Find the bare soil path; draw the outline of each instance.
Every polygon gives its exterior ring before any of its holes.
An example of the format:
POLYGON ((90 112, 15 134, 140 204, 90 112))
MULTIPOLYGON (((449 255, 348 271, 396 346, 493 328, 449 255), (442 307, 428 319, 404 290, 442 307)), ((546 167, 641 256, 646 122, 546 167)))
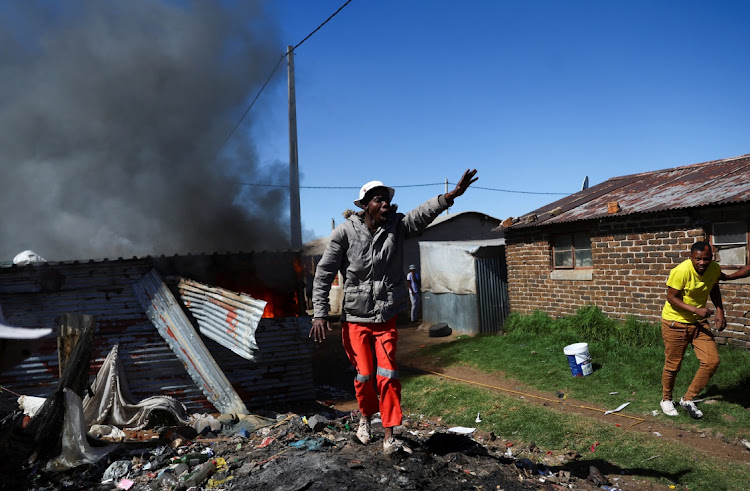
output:
POLYGON ((620 424, 621 431, 634 431, 647 434, 654 438, 663 438, 694 447, 710 455, 731 461, 750 463, 750 452, 738 442, 726 441, 721 437, 702 430, 692 425, 677 426, 665 420, 666 416, 645 416, 637 418, 645 421, 641 423, 634 419, 630 419, 616 413, 604 416, 604 411, 611 408, 600 408, 588 402, 567 398, 563 400, 557 399, 556 395, 527 387, 516 381, 505 376, 502 372, 488 373, 467 367, 443 367, 428 359, 414 357, 409 355, 429 345, 457 340, 455 335, 439 338, 430 338, 426 330, 411 326, 399 327, 398 359, 401 370, 420 370, 445 376, 448 379, 459 379, 464 383, 477 384, 484 387, 492 387, 510 397, 523 397, 526 401, 568 413, 575 413, 585 417, 613 424, 620 424), (599 410, 588 409, 584 407, 592 407, 599 410))
MULTIPOLYGON (((458 336, 429 337, 427 330, 408 324, 399 324, 398 358, 400 371, 419 371, 459 382, 494 388, 504 395, 521 398, 530 403, 534 403, 566 413, 574 413, 584 417, 615 425, 620 424, 621 431, 633 431, 677 442, 697 448, 709 455, 733 462, 750 463, 750 452, 737 441, 732 441, 690 424, 676 426, 659 415, 627 418, 617 413, 604 415, 605 408, 597 407, 589 402, 568 398, 561 400, 554 394, 536 390, 505 376, 502 372, 488 373, 468 367, 443 367, 433 360, 410 356, 426 346, 454 341, 458 336)), ((315 358, 324 362, 314 364, 316 380, 335 387, 350 388, 354 374, 342 347, 340 325, 333 324, 327 340, 316 348, 315 358)), ((350 396, 344 395, 330 401, 337 409, 345 411, 357 409, 356 401, 350 396)))

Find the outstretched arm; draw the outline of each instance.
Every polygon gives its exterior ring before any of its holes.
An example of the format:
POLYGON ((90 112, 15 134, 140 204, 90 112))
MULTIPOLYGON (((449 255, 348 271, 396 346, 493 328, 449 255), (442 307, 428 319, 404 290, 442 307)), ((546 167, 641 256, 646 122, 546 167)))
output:
POLYGON ((721 281, 733 280, 743 278, 750 276, 750 265, 748 265, 731 274, 727 275, 725 273, 721 273, 721 281))
POLYGON ((467 169, 464 173, 456 186, 453 190, 449 192, 444 195, 448 203, 452 205, 453 201, 456 197, 461 196, 467 190, 470 185, 478 179, 478 178, 474 176, 478 173, 476 169, 471 170, 467 169))

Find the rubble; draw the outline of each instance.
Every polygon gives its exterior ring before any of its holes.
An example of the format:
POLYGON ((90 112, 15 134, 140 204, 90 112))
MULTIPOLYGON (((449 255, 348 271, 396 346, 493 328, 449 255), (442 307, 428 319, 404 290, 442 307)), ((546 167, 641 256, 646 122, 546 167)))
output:
MULTIPOLYGON (((395 434, 412 452, 395 452, 386 456, 383 451, 383 427, 373 418, 373 441, 366 446, 354 441, 359 413, 338 411, 318 404, 301 415, 294 412, 277 414, 273 417, 250 415, 193 414, 189 420, 210 419, 221 426, 202 436, 190 423, 173 426, 124 431, 125 438, 118 444, 72 439, 72 449, 84 448, 83 457, 76 453, 67 459, 68 467, 59 465, 60 458, 45 462, 27 462, 11 474, 14 478, 0 486, 28 490, 83 488, 100 490, 127 489, 138 491, 165 489, 266 489, 271 482, 276 490, 382 489, 388 487, 419 489, 587 489, 610 482, 592 466, 580 468, 575 462, 577 455, 554 456, 533 443, 509 456, 506 452, 513 444, 491 433, 460 434, 440 422, 430 421, 418 415, 406 416, 402 426, 396 428, 395 434), (242 427, 245 437, 236 428, 244 420, 259 423, 250 430, 242 427)), ((81 422, 81 402, 72 391, 66 390, 66 410, 74 402, 77 421, 81 422)))

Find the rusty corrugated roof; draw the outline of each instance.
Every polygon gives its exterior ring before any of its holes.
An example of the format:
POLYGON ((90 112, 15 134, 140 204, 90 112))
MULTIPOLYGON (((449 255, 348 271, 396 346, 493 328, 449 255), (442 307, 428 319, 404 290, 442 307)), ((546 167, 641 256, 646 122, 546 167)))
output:
POLYGON ((510 227, 514 229, 609 217, 742 202, 750 201, 750 154, 732 158, 612 178, 600 184, 566 197, 526 214, 510 227), (609 202, 617 202, 620 209, 616 214, 608 213, 609 202))

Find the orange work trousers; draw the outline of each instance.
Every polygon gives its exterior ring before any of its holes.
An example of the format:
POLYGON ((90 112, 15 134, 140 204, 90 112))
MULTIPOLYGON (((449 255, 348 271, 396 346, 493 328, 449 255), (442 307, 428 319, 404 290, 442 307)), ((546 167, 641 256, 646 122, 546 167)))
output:
POLYGON ((719 365, 719 356, 713 333, 711 332, 708 320, 704 320, 694 324, 686 324, 662 319, 662 335, 665 347, 665 362, 662 376, 663 394, 663 400, 672 400, 672 393, 676 377, 680 369, 684 354, 688 345, 692 344, 695 353, 700 362, 699 368, 695 375, 693 380, 684 396, 684 400, 693 400, 707 384, 719 365))
POLYGON ((362 414, 368 417, 380 411, 383 427, 399 426, 402 422, 401 397, 401 388, 396 361, 396 345, 398 334, 395 317, 385 323, 360 323, 346 322, 342 323, 343 344, 348 357, 357 372, 354 383, 356 397, 362 414), (377 394, 373 380, 374 374, 377 385, 377 394), (372 359, 374 350, 376 360, 372 359))

